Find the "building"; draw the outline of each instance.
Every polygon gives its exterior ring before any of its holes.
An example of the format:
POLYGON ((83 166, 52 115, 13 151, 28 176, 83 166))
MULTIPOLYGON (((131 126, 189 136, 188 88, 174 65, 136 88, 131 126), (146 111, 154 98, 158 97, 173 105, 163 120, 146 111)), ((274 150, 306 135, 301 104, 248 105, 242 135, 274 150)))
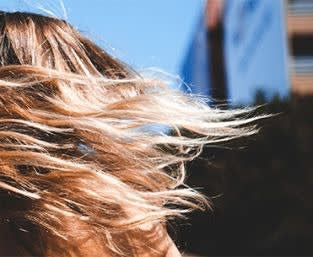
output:
POLYGON ((291 59, 290 72, 291 88, 293 93, 299 95, 313 94, 313 1, 309 0, 288 0, 286 9, 287 17, 287 27, 289 43, 290 53, 291 59))
MULTIPOLYGON (((287 72, 289 79, 290 93, 293 95, 304 95, 313 94, 313 0, 283 0, 284 8, 285 26, 281 27, 286 29, 285 34, 285 39, 288 46, 287 51, 287 57, 285 63, 287 72)), ((212 96, 218 99, 228 99, 230 89, 226 79, 228 71, 225 62, 225 48, 223 49, 224 44, 225 32, 227 24, 225 24, 225 7, 231 0, 208 0, 207 9, 207 17, 208 39, 210 46, 209 58, 211 76, 212 96)), ((245 4, 253 8, 258 5, 260 6, 260 1, 254 0, 235 1, 236 5, 245 4)), ((250 25, 246 23, 243 27, 250 25)), ((284 45, 280 40, 280 44, 284 45)))

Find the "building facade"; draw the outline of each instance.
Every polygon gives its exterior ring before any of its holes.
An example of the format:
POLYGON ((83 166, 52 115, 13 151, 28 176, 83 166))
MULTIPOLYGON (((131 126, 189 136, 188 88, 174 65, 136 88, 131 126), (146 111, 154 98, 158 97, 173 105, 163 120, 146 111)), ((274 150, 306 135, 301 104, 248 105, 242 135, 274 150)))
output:
POLYGON ((287 2, 286 15, 290 54, 290 76, 292 93, 299 95, 313 94, 313 1, 309 0, 290 0, 287 2))
MULTIPOLYGON (((283 0, 284 6, 284 20, 285 26, 282 26, 286 42, 279 41, 282 46, 287 42, 287 58, 280 64, 287 66, 286 71, 288 78, 289 85, 285 85, 289 88, 291 95, 308 95, 313 94, 313 0, 283 0)), ((208 0, 207 9, 207 19, 208 41, 210 45, 209 50, 209 59, 211 76, 212 96, 218 99, 223 99, 227 100, 229 95, 230 86, 226 78, 229 72, 227 65, 225 65, 225 39, 224 32, 229 24, 225 23, 225 12, 226 6, 233 0, 208 0)), ((242 0, 242 5, 246 4, 250 9, 254 8, 258 5, 266 3, 255 0, 242 0)), ((270 73, 262 76, 271 76, 278 74, 270 74, 270 73)), ((248 27, 250 24, 246 22, 245 26, 248 27)), ((239 5, 238 0, 234 2, 239 5)), ((258 83, 257 75, 255 79, 258 83)), ((242 26, 243 30, 246 27, 242 26)), ((276 61, 272 59, 272 62, 276 61)))

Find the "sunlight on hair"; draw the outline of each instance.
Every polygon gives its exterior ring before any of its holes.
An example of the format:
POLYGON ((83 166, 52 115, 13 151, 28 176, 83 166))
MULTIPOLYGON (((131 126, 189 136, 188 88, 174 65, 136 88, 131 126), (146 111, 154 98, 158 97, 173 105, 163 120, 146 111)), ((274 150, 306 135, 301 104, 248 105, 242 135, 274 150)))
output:
POLYGON ((68 20, 68 11, 67 11, 63 0, 20 0, 20 2, 22 1, 27 7, 36 12, 56 18, 65 19, 63 20, 68 20))
MULTIPOLYGON (((139 73, 106 52, 63 20, 38 14, 20 13, 0 13, 0 23, 2 34, 0 38, 0 164, 0 188, 7 193, 2 196, 10 205, 4 212, 5 217, 17 224, 18 228, 29 227, 36 239, 44 243, 38 244, 27 238, 21 238, 31 254, 41 256, 100 256, 107 251, 112 256, 164 256, 170 244, 165 226, 169 219, 180 217, 195 209, 206 210, 210 205, 207 198, 185 184, 185 162, 198 157, 205 145, 213 145, 256 133, 255 121, 266 116, 250 116, 251 109, 223 110, 209 106, 205 98, 184 93, 172 87, 171 83, 181 83, 180 79, 159 71, 139 73)), ((24 237, 19 229, 14 238, 24 237)))

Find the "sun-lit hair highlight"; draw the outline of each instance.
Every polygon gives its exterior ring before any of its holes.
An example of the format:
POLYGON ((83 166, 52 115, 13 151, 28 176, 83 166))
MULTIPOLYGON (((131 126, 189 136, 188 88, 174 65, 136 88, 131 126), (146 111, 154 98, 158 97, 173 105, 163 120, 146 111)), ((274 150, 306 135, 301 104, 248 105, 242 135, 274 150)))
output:
MULTIPOLYGON (((184 184, 185 176, 184 163, 199 155, 204 145, 215 144, 255 133, 255 127, 247 125, 258 118, 244 118, 249 110, 221 110, 210 107, 203 99, 185 94, 170 88, 166 82, 155 77, 144 77, 107 53, 63 20, 27 13, 0 13, 0 178, 1 198, 8 202, 7 210, 1 210, 0 215, 20 228, 37 233, 37 240, 44 240, 44 247, 28 242, 26 248, 32 253, 50 256, 87 256, 79 246, 91 238, 99 243, 99 249, 104 245, 112 255, 136 256, 136 252, 148 244, 150 235, 147 228, 165 224, 168 219, 181 216, 194 209, 204 209, 207 205, 207 199, 184 184)), ((152 252, 149 256, 164 256, 150 248, 152 252)))

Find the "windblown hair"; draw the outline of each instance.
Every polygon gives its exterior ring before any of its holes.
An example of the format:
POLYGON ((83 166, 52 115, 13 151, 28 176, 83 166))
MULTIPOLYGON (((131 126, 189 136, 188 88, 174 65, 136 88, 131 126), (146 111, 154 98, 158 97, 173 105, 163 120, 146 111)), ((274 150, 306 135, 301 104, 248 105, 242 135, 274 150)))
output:
POLYGON ((185 174, 184 162, 198 156, 204 144, 214 144, 255 133, 254 127, 249 125, 255 118, 242 118, 246 111, 242 110, 227 111, 209 107, 202 99, 172 89, 161 79, 144 77, 110 55, 63 20, 29 13, 12 13, 0 12, 0 193, 1 207, 0 214, 2 226, 6 226, 18 244, 18 255, 55 256, 105 256, 105 251, 112 256, 165 256, 152 243, 165 228, 166 221, 196 208, 204 209, 207 204, 206 198, 184 185, 185 174), (165 128, 173 132, 163 133, 165 128), (162 129, 154 129, 161 125, 162 129))

